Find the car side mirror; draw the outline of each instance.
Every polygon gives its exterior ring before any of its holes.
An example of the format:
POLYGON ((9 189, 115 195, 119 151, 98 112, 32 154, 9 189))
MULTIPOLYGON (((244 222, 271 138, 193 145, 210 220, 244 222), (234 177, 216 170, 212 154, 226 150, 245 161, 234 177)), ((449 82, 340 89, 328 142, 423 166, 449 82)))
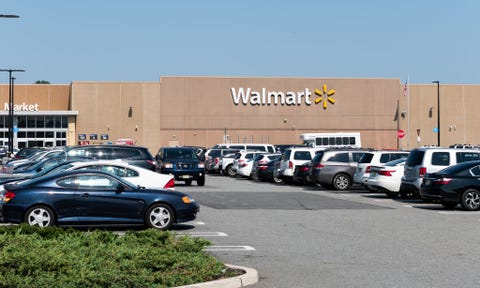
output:
POLYGON ((117 193, 120 193, 125 191, 125 187, 121 184, 118 184, 116 189, 117 193))

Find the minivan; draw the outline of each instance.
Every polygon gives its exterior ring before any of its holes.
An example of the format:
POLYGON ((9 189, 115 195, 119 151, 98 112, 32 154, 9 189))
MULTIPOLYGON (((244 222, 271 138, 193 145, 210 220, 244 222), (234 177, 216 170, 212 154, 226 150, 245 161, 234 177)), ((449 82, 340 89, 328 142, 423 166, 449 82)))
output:
POLYGON ((241 150, 255 150, 268 152, 273 153, 275 153, 275 146, 271 144, 255 143, 224 143, 222 144, 218 144, 213 147, 214 148, 225 148, 241 150))
POLYGON ((417 148, 412 150, 407 158, 404 168, 404 175, 402 178, 400 188, 400 196, 405 197, 410 196, 418 198, 422 181, 426 173, 433 173, 455 164, 472 160, 480 160, 480 150, 472 149, 440 148, 423 147, 421 148, 417 148))

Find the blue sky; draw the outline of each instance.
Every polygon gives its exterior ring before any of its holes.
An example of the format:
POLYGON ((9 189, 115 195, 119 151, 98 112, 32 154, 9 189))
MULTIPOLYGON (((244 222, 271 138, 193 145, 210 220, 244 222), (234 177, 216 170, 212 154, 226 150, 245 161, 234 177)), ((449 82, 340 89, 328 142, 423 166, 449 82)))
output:
MULTIPOLYGON (((19 19, 0 18, 0 69, 26 69, 25 73, 15 73, 16 83, 32 83, 38 80, 46 80, 54 84, 67 84, 73 81, 158 81, 161 76, 228 76, 338 78, 398 78, 403 82, 409 77, 411 83, 429 83, 438 79, 441 83, 480 84, 480 16, 480 0, 437 1, 432 0, 376 1, 339 0, 323 1, 266 1, 256 0, 228 1, 98 0, 22 0, 1 0, 0 14, 19 14, 19 19)), ((8 83, 7 72, 0 76, 0 83, 8 83)))

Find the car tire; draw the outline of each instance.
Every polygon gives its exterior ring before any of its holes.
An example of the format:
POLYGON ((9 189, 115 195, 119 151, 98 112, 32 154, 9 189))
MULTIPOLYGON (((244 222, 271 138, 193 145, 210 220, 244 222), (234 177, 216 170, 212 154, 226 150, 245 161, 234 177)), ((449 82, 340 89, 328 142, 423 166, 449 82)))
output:
POLYGON ((250 176, 250 177, 253 181, 258 182, 260 181, 260 179, 257 172, 252 172, 250 176))
POLYGON ((480 191, 479 191, 475 189, 468 189, 462 193, 461 198, 461 205, 465 210, 472 211, 476 211, 480 209, 480 191))
POLYGON ((25 215, 24 220, 28 225, 32 226, 47 227, 54 226, 56 222, 56 217, 53 211, 53 210, 46 206, 42 205, 38 205, 30 208, 25 215))
POLYGON ((233 165, 231 164, 226 167, 226 172, 228 176, 232 177, 236 176, 236 172, 233 169, 233 165))
POLYGON ((394 199, 400 196, 399 193, 389 191, 385 191, 385 194, 390 198, 394 199))
POLYGON ((192 182, 192 180, 185 180, 185 185, 187 186, 191 186, 192 182))
POLYGON ((154 228, 160 230, 166 230, 170 228, 175 222, 175 216, 172 208, 168 204, 161 203, 155 204, 147 210, 145 217, 146 225, 151 228, 154 228))
POLYGON ((351 185, 351 180, 349 176, 343 173, 340 173, 334 176, 332 183, 333 187, 336 190, 344 191, 349 189, 351 185))
POLYGON ((450 202, 442 202, 441 205, 445 207, 445 208, 450 210, 455 208, 456 207, 458 203, 450 202))
POLYGON ((205 177, 203 176, 204 177, 200 177, 197 181, 197 185, 200 186, 204 186, 205 184, 205 177))

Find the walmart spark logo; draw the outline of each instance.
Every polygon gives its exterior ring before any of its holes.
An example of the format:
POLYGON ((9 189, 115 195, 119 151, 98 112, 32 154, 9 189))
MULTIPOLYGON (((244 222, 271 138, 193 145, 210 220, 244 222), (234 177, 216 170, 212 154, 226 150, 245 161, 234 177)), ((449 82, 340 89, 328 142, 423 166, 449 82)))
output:
POLYGON ((327 91, 327 86, 325 83, 323 86, 323 90, 315 89, 315 92, 314 92, 317 96, 317 98, 315 100, 315 104, 317 104, 323 102, 323 109, 326 109, 327 107, 327 102, 329 102, 332 104, 336 103, 335 102, 335 99, 332 97, 331 96, 335 94, 335 90, 333 89, 331 89, 327 91))

